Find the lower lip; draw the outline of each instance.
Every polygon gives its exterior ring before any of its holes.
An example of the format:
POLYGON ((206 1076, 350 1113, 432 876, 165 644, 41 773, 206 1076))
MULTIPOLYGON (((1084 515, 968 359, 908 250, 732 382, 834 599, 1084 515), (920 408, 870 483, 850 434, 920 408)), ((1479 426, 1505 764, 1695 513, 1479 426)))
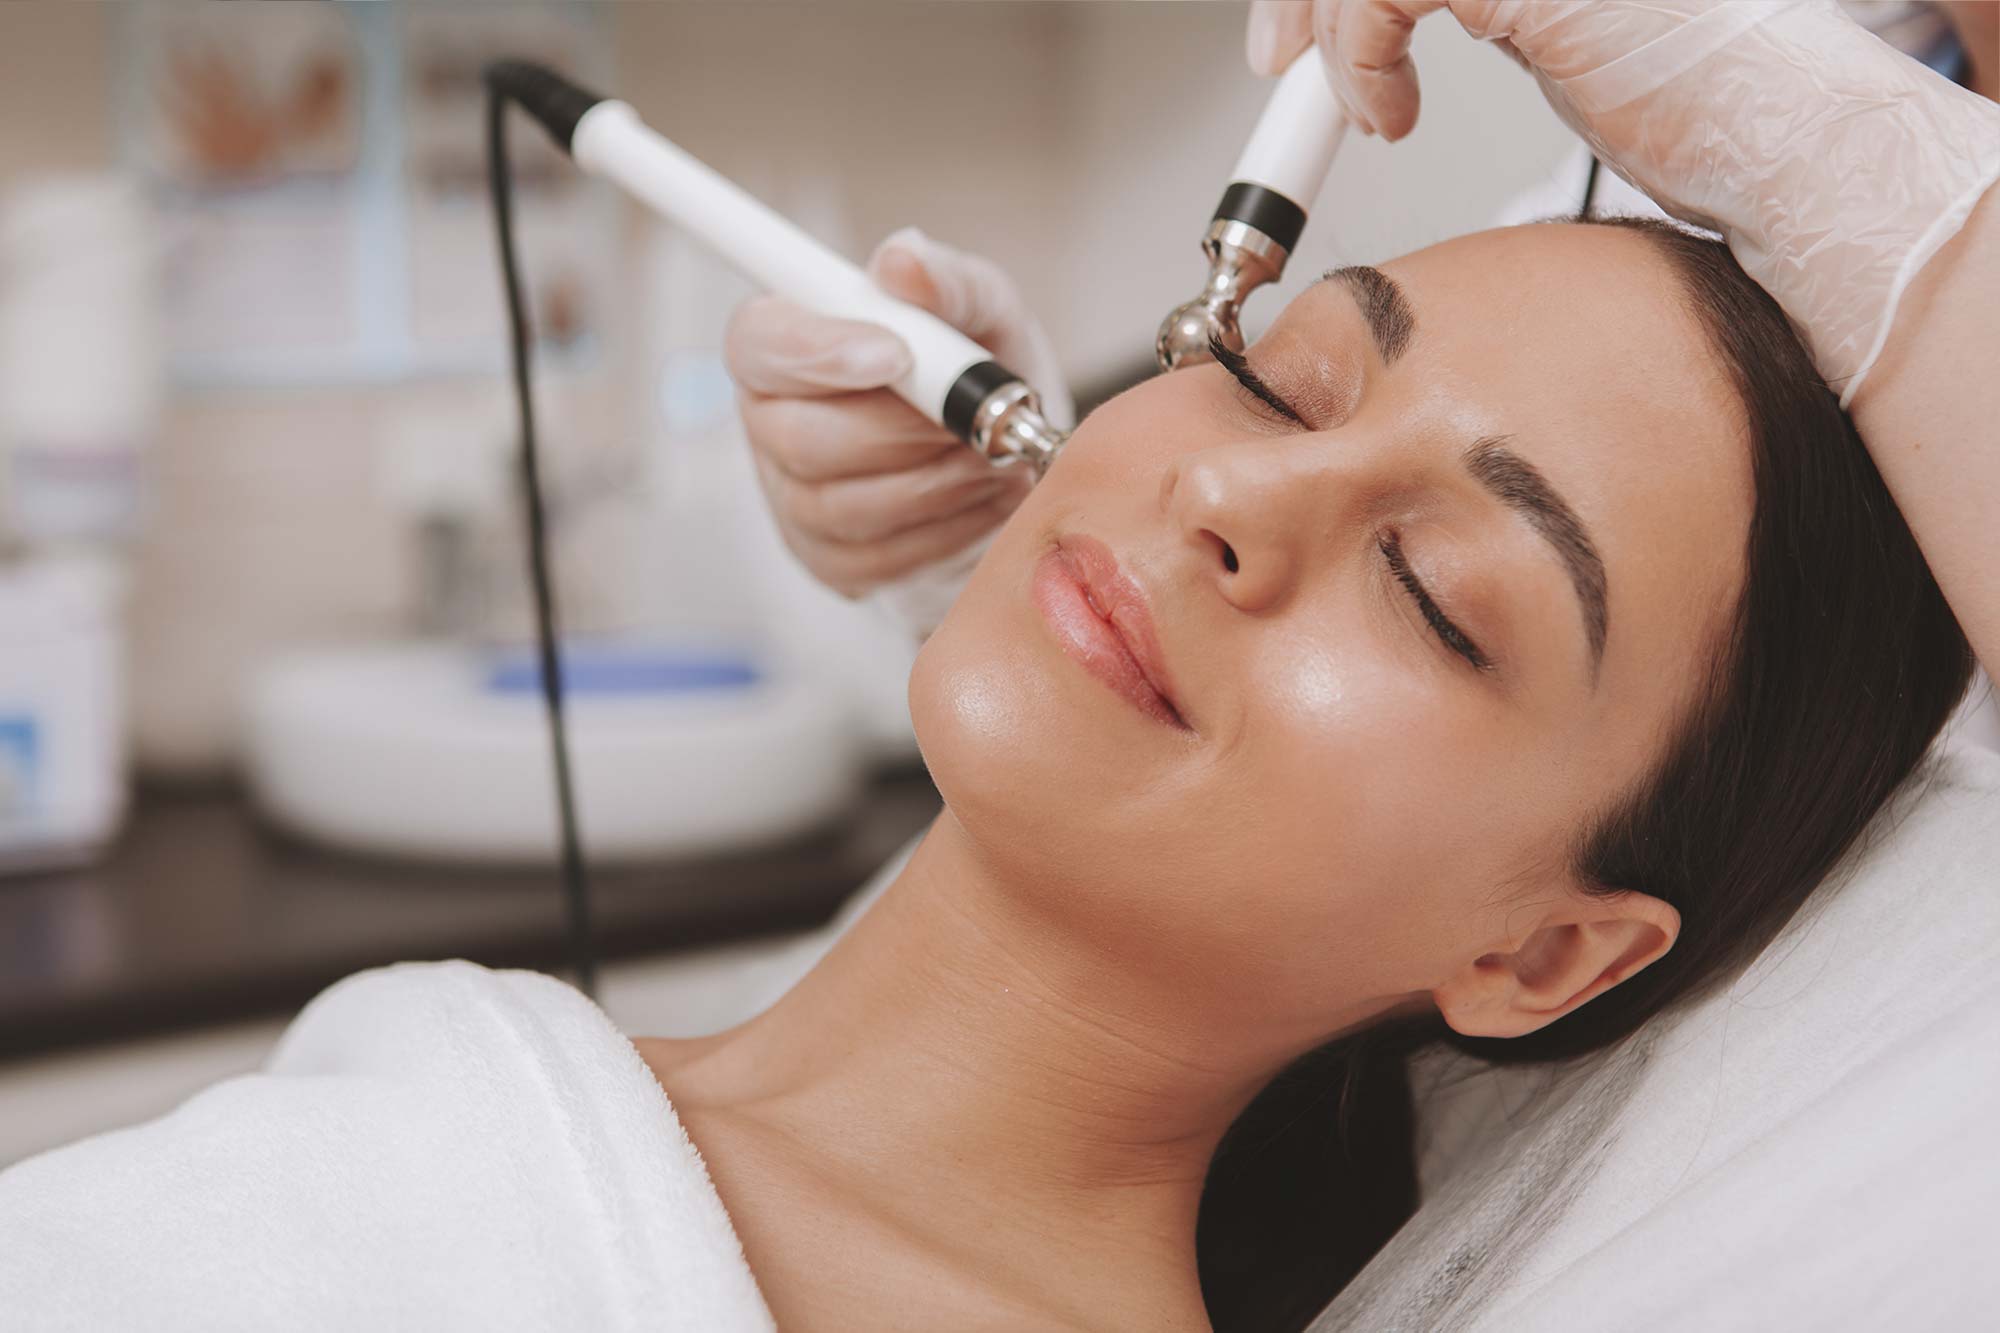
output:
POLYGON ((1157 721, 1181 729, 1186 726, 1163 697, 1151 687, 1120 635, 1093 607, 1082 586, 1057 553, 1052 551, 1041 559, 1034 572, 1031 596, 1065 652, 1108 688, 1157 721))

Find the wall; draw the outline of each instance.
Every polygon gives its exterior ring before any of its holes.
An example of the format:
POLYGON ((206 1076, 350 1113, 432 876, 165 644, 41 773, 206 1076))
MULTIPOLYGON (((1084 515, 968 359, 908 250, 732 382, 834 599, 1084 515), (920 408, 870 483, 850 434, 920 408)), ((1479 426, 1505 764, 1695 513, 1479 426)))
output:
POLYGON ((0 182, 25 171, 99 165, 109 160, 111 110, 107 93, 109 6, 97 4, 65 4, 36 0, 0 6, 0 182))

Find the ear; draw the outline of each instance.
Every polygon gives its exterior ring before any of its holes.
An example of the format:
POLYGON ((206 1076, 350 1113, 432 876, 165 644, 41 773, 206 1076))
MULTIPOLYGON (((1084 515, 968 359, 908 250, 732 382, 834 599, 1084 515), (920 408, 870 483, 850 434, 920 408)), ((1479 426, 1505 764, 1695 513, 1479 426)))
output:
POLYGON ((1537 905, 1537 914, 1526 927, 1473 960, 1432 993, 1438 1009, 1452 1029, 1467 1036, 1513 1037, 1532 1032, 1572 1011, 1664 955, 1676 940, 1681 922, 1677 910, 1657 898, 1629 891, 1604 896, 1568 889, 1554 902, 1537 905))

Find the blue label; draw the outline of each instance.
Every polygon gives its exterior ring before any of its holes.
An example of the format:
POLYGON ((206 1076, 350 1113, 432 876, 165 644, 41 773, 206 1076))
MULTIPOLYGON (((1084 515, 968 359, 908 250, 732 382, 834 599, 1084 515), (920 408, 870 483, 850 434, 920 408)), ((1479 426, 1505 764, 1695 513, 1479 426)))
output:
POLYGON ((0 714, 0 817, 19 816, 32 808, 38 767, 39 731, 36 720, 33 716, 0 714))
MULTIPOLYGON (((656 647, 569 645, 561 649, 561 665, 565 697, 666 695, 741 690, 757 684, 761 675, 747 657, 722 651, 673 650, 656 647)), ((525 649, 510 651, 493 659, 484 682, 487 691, 502 694, 539 694, 543 687, 538 655, 525 649)))

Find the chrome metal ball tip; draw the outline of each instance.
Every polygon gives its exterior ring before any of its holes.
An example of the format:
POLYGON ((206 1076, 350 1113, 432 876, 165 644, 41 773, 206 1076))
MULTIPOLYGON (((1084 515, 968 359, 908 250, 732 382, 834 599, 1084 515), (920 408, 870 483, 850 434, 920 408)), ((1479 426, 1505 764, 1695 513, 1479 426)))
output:
POLYGON ((1244 343, 1234 304, 1205 297, 1185 303, 1174 309, 1161 324, 1156 339, 1156 356, 1161 369, 1170 371, 1184 365, 1212 358, 1211 339, 1218 340, 1233 350, 1241 351, 1244 343))
POLYGON ((1212 221, 1201 245, 1210 267, 1201 295, 1171 311, 1156 337, 1156 355, 1163 371, 1210 357, 1211 338, 1240 353, 1245 345, 1239 321, 1243 302, 1254 289, 1280 278, 1290 251, 1260 231, 1242 222, 1219 217, 1212 221))

